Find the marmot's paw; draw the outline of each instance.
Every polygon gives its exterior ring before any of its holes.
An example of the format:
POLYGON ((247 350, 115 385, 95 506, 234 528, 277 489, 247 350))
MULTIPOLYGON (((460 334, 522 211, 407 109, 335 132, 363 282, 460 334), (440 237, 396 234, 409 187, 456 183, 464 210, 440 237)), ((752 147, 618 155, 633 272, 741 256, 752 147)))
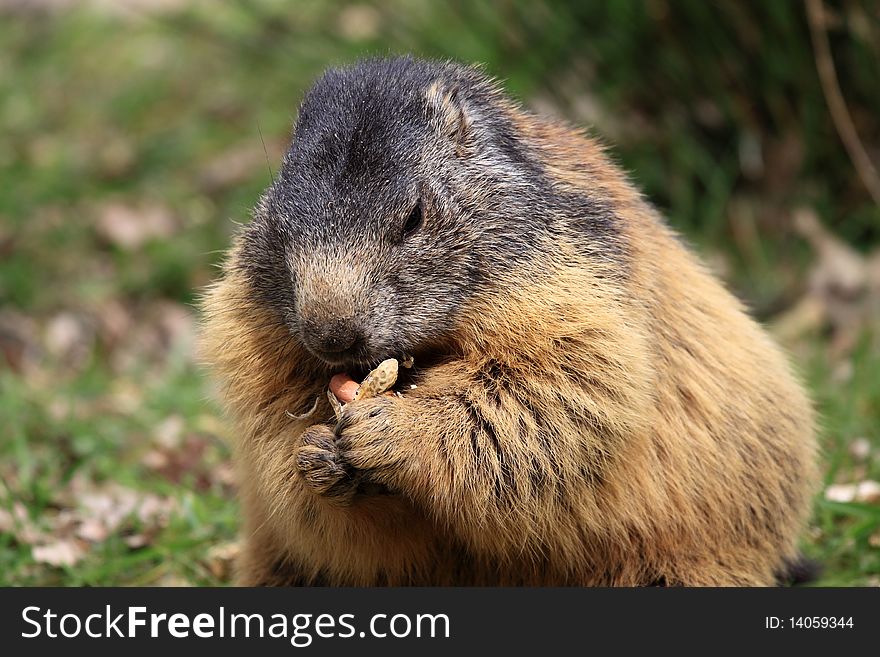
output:
POLYGON ((302 434, 302 446, 296 451, 296 465, 306 484, 317 494, 342 505, 350 504, 358 486, 360 477, 354 475, 352 468, 345 463, 335 443, 334 430, 326 425, 313 425, 302 434))
POLYGON ((397 440, 391 420, 390 411, 398 401, 390 397, 380 396, 356 401, 345 405, 342 416, 335 429, 335 444, 345 463, 362 473, 366 480, 391 486, 393 482, 392 471, 400 464, 400 453, 397 447, 397 440))

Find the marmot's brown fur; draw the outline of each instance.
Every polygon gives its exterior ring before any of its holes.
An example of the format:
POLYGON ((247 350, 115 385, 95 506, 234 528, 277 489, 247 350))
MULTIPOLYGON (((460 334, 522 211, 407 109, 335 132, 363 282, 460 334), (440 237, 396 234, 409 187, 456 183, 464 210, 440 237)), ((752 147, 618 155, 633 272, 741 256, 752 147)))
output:
POLYGON ((238 581, 250 585, 771 585, 797 556, 796 541, 808 515, 816 475, 813 413, 778 347, 680 241, 594 141, 573 128, 526 113, 475 69, 406 58, 368 61, 326 74, 306 96, 282 169, 234 245, 222 279, 206 294, 203 347, 234 421, 244 516, 244 551, 238 581), (338 425, 324 396, 331 375, 344 370, 357 377, 384 357, 414 354, 415 367, 395 398, 381 397, 349 403, 338 425), (298 419, 317 399, 322 400, 310 419, 298 419))

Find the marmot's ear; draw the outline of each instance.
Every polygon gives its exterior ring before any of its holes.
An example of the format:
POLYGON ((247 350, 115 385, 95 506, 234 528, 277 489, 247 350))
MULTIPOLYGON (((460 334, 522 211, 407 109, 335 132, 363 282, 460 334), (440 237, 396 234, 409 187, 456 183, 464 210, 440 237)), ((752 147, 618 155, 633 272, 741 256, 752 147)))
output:
POLYGON ((465 104, 460 100, 458 87, 448 87, 441 81, 436 81, 428 87, 426 92, 427 110, 428 117, 440 135, 452 141, 459 156, 466 156, 472 143, 472 122, 465 104))

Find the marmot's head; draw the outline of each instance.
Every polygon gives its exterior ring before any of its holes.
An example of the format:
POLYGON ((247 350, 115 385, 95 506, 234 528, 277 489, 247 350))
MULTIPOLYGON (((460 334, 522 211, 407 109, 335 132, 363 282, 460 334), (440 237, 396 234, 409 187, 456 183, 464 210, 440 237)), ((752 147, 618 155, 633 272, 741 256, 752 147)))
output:
POLYGON ((443 341, 455 327, 461 307, 473 297, 517 280, 517 269, 531 259, 542 257, 539 245, 551 239, 560 210, 542 166, 517 133, 512 118, 515 108, 480 71, 452 64, 402 58, 366 60, 348 69, 329 70, 307 94, 302 104, 292 140, 278 175, 255 209, 253 222, 244 230, 239 260, 256 292, 279 313, 294 335, 317 357, 333 365, 374 363, 382 358, 419 352, 443 341))

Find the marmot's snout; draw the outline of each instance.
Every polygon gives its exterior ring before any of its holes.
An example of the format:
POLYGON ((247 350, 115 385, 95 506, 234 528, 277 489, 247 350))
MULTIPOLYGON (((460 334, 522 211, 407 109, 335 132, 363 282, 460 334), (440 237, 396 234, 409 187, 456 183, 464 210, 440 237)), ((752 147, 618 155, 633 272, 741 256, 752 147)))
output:
POLYGON ((349 265, 325 263, 320 266, 313 266, 301 273, 299 288, 297 292, 299 328, 304 345, 315 355, 327 362, 335 365, 368 359, 369 332, 364 319, 370 316, 369 297, 365 292, 368 288, 363 272, 349 265))
POLYGON ((357 316, 345 318, 328 318, 322 322, 317 321, 303 322, 301 327, 303 340, 310 351, 325 361, 335 364, 345 361, 358 360, 358 354, 365 349, 366 341, 363 328, 357 316))

